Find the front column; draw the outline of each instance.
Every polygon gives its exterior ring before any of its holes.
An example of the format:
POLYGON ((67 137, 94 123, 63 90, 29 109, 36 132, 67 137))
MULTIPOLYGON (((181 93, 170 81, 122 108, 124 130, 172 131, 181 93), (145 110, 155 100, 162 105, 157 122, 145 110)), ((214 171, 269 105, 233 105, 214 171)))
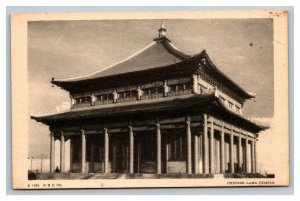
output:
POLYGON ((109 172, 108 168, 109 170, 108 166, 109 168, 109 142, 108 129, 106 128, 104 128, 104 173, 108 173, 109 172))
POLYGON ((249 168, 248 164, 249 158, 248 151, 249 153, 248 148, 248 136, 246 136, 245 143, 245 153, 246 151, 245 156, 245 172, 248 173, 249 173, 249 168))
POLYGON ((191 148, 191 130, 190 123, 189 119, 187 119, 186 124, 187 146, 187 158, 186 162, 187 160, 186 168, 187 166, 186 172, 189 174, 193 173, 192 172, 192 163, 191 148))
POLYGON ((207 125, 207 116, 208 115, 204 114, 204 123, 203 130, 204 128, 203 135, 203 142, 204 152, 203 156, 204 154, 203 165, 204 169, 204 173, 207 174, 209 173, 209 155, 208 142, 207 125))
POLYGON ((251 165, 252 173, 253 173, 257 172, 255 170, 255 150, 254 152, 255 148, 255 144, 254 146, 255 141, 253 141, 255 140, 251 141, 251 146, 252 144, 251 151, 251 165))
POLYGON ((224 150, 225 152, 224 145, 224 122, 222 123, 221 138, 221 147, 220 154, 221 152, 220 156, 221 154, 220 160, 221 158, 221 173, 225 173, 225 155, 224 150))
POLYGON ((194 137, 194 169, 195 173, 199 173, 199 152, 198 147, 199 149, 198 140, 198 135, 195 134, 194 137))
POLYGON ((55 168, 55 143, 54 134, 53 131, 50 135, 50 172, 54 172, 55 168))
POLYGON ((238 139, 238 166, 240 171, 242 171, 242 163, 243 159, 242 154, 242 141, 241 134, 240 132, 238 139))
POLYGON ((255 169, 255 172, 259 171, 258 170, 258 164, 257 160, 258 162, 257 157, 257 141, 255 138, 254 143, 254 150, 255 158, 254 156, 255 167, 254 165, 255 169))
POLYGON ((210 173, 213 174, 215 173, 214 164, 214 128, 213 117, 211 121, 210 136, 210 156, 209 154, 210 158, 210 173))
POLYGON ((130 151, 129 149, 130 154, 129 159, 129 173, 134 173, 134 137, 133 130, 132 126, 129 126, 129 143, 130 151))
POLYGON ((157 174, 161 174, 161 136, 160 125, 158 122, 156 125, 157 142, 157 174))
POLYGON ((81 147, 82 151, 81 149, 82 158, 81 165, 82 165, 81 170, 82 173, 86 173, 86 140, 85 131, 83 130, 81 130, 81 147))
POLYGON ((230 172, 233 173, 234 173, 234 154, 233 149, 234 151, 234 141, 233 128, 231 128, 230 139, 230 172))
POLYGON ((168 151, 168 140, 167 138, 165 145, 165 158, 166 156, 165 163, 165 173, 168 173, 168 160, 169 156, 168 151))
POLYGON ((63 131, 61 131, 60 142, 60 170, 61 172, 65 172, 65 142, 64 135, 63 131))

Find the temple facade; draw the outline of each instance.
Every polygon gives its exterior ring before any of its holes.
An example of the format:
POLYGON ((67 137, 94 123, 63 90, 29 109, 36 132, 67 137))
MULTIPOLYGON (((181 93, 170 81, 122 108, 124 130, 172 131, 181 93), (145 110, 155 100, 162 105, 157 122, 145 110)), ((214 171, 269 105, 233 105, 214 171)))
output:
POLYGON ((166 28, 162 25, 152 43, 133 55, 115 64, 88 75, 64 79, 52 79, 51 83, 67 91, 70 95, 71 110, 59 113, 43 116, 30 116, 35 120, 49 126, 50 132, 50 172, 54 171, 56 167, 55 160, 55 141, 60 140, 60 172, 66 172, 65 163, 65 155, 70 154, 70 173, 101 173, 105 174, 119 173, 169 174, 173 173, 200 174, 256 173, 257 155, 256 149, 259 133, 266 128, 250 121, 242 115, 243 106, 246 101, 256 97, 255 95, 246 91, 223 73, 213 64, 205 50, 195 55, 188 55, 178 50, 166 36, 166 28), (70 152, 66 153, 65 145, 66 141, 70 141, 70 152))

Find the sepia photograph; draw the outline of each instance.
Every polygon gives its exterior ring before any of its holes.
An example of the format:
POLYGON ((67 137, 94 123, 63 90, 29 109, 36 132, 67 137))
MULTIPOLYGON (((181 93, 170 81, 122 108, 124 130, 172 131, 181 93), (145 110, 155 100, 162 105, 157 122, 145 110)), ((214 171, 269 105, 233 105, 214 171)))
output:
POLYGON ((282 11, 159 11, 161 12, 87 13, 57 13, 13 14, 11 22, 12 66, 12 118, 13 189, 100 188, 186 187, 275 186, 289 186, 288 77, 287 11, 282 11))

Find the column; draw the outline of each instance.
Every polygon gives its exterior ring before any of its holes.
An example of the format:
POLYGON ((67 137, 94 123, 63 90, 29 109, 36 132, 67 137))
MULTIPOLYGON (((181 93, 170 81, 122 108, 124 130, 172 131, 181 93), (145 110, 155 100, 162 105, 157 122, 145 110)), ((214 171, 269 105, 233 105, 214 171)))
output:
POLYGON ((129 158, 129 173, 134 173, 134 137, 133 130, 132 126, 129 126, 129 146, 130 148, 129 153, 130 151, 129 155, 130 153, 129 158))
POLYGON ((210 162, 210 173, 213 174, 215 173, 214 164, 214 127, 213 118, 210 119, 212 119, 211 121, 210 136, 210 156, 209 154, 210 162))
POLYGON ((249 171, 248 160, 249 162, 248 148, 248 136, 246 136, 245 143, 245 153, 246 151, 245 156, 245 172, 248 173, 249 171))
POLYGON ((196 134, 194 134, 194 169, 195 173, 199 173, 199 152, 198 147, 199 149, 198 145, 199 147, 198 142, 198 135, 196 134))
POLYGON ((204 154, 203 154, 204 156, 203 161, 204 173, 207 174, 209 173, 209 155, 208 144, 207 123, 207 116, 208 115, 204 114, 204 123, 203 130, 204 128, 203 135, 203 140, 204 154))
POLYGON ((233 128, 231 128, 230 139, 230 172, 233 173, 234 173, 234 152, 233 154, 234 146, 234 141, 233 128))
POLYGON ((258 162, 257 157, 257 141, 255 138, 254 143, 254 150, 255 158, 254 156, 255 167, 254 165, 255 169, 255 172, 259 171, 258 170, 258 164, 257 160, 258 162))
POLYGON ((165 152, 166 161, 165 162, 165 173, 168 173, 168 156, 169 158, 168 150, 168 145, 169 147, 168 142, 167 135, 166 137, 165 152))
POLYGON ((222 123, 221 136, 221 146, 220 155, 221 155, 220 157, 221 161, 221 165, 220 167, 221 173, 225 173, 225 155, 224 151, 225 153, 224 142, 224 122, 222 123))
POLYGON ((65 142, 64 135, 63 131, 59 132, 61 133, 60 140, 60 170, 61 172, 65 172, 65 142))
POLYGON ((161 136, 160 125, 158 122, 156 125, 157 142, 157 174, 161 174, 161 136))
POLYGON ((86 140, 85 131, 83 130, 81 130, 81 153, 82 157, 81 160, 82 158, 81 165, 82 165, 81 170, 82 173, 86 173, 86 140))
POLYGON ((73 170, 73 136, 70 136, 70 171, 72 174, 73 170))
POLYGON ((186 122, 186 127, 187 143, 187 159, 186 163, 187 161, 186 168, 187 166, 186 172, 189 174, 193 173, 192 172, 192 166, 191 161, 192 163, 191 148, 191 131, 189 117, 186 122))
POLYGON ((238 138, 238 166, 240 170, 241 172, 242 170, 242 163, 243 159, 242 150, 242 144, 241 131, 238 138))
POLYGON ((257 172, 255 170, 255 150, 254 152, 255 148, 255 144, 254 146, 255 141, 253 139, 251 142, 252 147, 251 148, 251 167, 252 173, 253 173, 257 172))
POLYGON ((198 137, 198 151, 199 155, 198 160, 199 158, 199 173, 204 173, 203 162, 203 133, 201 133, 198 137))
POLYGON ((109 172, 108 168, 109 170, 108 166, 109 168, 109 142, 108 129, 106 128, 104 128, 104 173, 108 173, 109 172))
POLYGON ((50 172, 54 172, 55 168, 55 143, 54 134, 53 131, 50 135, 50 172))

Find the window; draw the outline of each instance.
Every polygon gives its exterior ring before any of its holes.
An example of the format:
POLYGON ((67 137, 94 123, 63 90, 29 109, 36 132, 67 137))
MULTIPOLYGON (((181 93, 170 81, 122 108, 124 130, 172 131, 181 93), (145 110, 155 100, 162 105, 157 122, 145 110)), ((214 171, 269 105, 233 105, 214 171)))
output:
POLYGON ((233 105, 234 105, 232 102, 228 101, 228 105, 230 109, 233 109, 233 105))

